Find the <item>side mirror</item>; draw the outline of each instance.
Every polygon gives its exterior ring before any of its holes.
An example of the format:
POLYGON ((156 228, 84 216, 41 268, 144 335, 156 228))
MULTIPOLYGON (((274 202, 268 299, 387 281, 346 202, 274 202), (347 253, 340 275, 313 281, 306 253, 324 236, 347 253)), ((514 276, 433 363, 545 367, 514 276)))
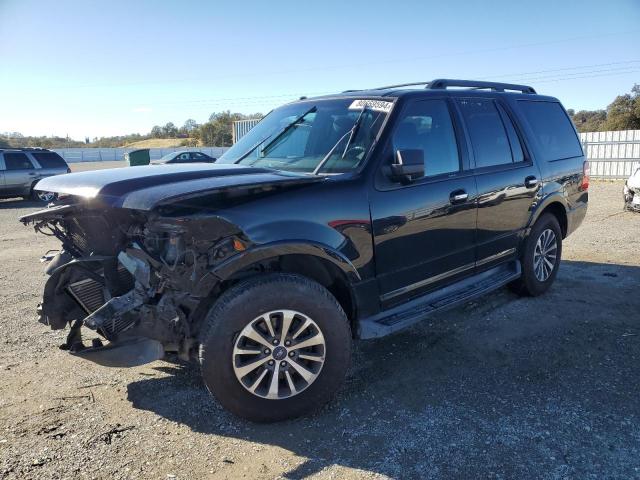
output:
POLYGON ((423 150, 417 149, 407 149, 403 150, 397 150, 394 161, 391 165, 391 172, 390 176, 391 180, 405 184, 409 183, 413 180, 423 177, 425 172, 424 169, 424 154, 423 150))

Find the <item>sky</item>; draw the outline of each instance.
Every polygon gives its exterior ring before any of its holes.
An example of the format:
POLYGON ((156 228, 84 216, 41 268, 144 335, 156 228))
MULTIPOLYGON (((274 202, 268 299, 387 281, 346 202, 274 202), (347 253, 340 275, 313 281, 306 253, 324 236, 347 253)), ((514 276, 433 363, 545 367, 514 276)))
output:
POLYGON ((530 84, 540 93, 558 97, 568 109, 604 109, 617 95, 629 92, 635 83, 640 83, 640 0, 466 1, 333 1, 257 1, 73 0, 0 0, 0 132, 19 132, 25 135, 59 135, 78 139, 149 132, 153 125, 171 122, 180 127, 188 117, 204 123, 212 112, 262 113, 305 94, 309 96, 353 89, 442 78, 481 79, 530 84))

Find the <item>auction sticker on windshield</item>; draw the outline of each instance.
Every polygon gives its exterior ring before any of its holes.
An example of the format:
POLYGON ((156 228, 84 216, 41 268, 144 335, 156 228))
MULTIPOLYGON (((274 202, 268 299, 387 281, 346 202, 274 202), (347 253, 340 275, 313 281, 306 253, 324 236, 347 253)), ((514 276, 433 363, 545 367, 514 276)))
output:
POLYGON ((381 112, 388 113, 392 110, 393 102, 389 101, 378 100, 364 99, 360 99, 352 102, 353 103, 349 106, 349 110, 360 110, 364 108, 368 108, 372 110, 381 112))

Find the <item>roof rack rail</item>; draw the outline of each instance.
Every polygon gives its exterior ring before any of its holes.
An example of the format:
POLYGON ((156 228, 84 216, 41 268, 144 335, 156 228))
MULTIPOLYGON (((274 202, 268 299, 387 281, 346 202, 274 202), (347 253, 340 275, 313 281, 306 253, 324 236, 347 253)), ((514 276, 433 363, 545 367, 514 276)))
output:
POLYGON ((41 147, 0 147, 0 151, 12 150, 19 151, 49 151, 49 149, 41 147))
POLYGON ((473 89, 488 89, 493 91, 502 92, 506 90, 517 91, 527 94, 537 94, 534 88, 530 86, 515 84, 504 83, 485 81, 463 80, 451 79, 437 79, 428 83, 426 88, 431 89, 445 89, 449 87, 465 87, 473 89))
POLYGON ((431 82, 427 81, 425 82, 416 82, 400 84, 391 85, 379 87, 363 89, 351 89, 343 91, 342 93, 347 93, 363 91, 370 90, 382 90, 394 88, 404 87, 408 86, 427 85, 431 82))
MULTIPOLYGON (((445 89, 448 87, 466 87, 472 89, 489 89, 493 91, 502 92, 506 90, 517 91, 528 94, 536 94, 535 88, 524 85, 482 81, 447 79, 437 79, 430 81, 405 83, 367 89, 364 90, 383 90, 402 87, 424 85, 428 89, 445 89)), ((358 92, 363 90, 357 89, 352 90, 346 90, 342 93, 358 92)))

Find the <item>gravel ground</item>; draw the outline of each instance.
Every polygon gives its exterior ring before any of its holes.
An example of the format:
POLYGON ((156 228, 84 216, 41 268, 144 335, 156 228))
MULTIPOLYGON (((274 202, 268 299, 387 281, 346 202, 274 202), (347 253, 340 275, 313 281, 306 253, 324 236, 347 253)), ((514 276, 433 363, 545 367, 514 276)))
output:
POLYGON ((416 327, 384 339, 356 343, 353 369, 336 400, 313 416, 273 425, 253 425, 229 415, 210 399, 194 366, 161 361, 134 369, 107 369, 78 360, 57 349, 65 334, 48 330, 34 319, 44 280, 38 257, 57 243, 18 224, 16 218, 37 208, 25 201, 0 201, 0 308, 0 479, 41 478, 260 478, 537 478, 640 478, 640 236, 640 215, 622 211, 621 183, 594 183, 591 188, 590 209, 585 223, 565 244, 563 263, 554 287, 542 298, 519 298, 504 289, 485 298, 440 315, 416 327))

